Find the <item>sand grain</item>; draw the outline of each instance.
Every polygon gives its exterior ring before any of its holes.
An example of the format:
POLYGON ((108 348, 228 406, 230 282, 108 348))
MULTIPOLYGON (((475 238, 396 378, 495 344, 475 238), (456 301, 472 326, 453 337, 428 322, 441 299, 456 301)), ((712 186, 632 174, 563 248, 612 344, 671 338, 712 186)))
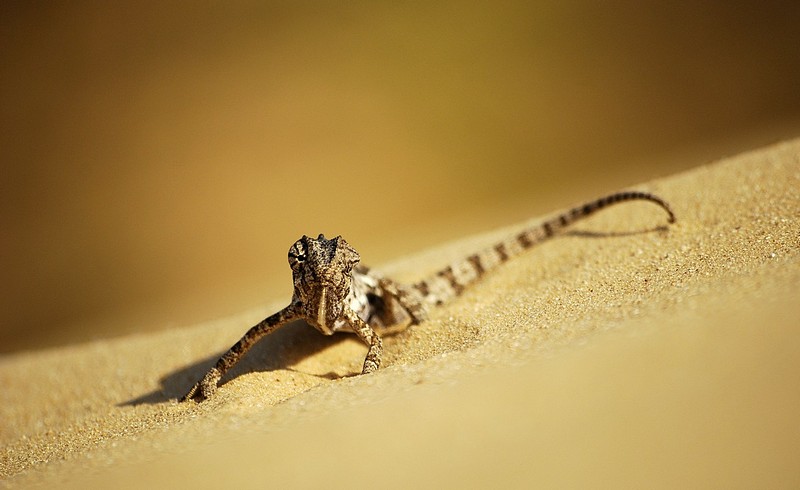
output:
MULTIPOLYGON (((422 325, 386 340, 387 367, 372 376, 356 376, 365 349, 351 337, 323 338, 301 324, 290 325, 259 345, 213 399, 203 404, 177 404, 174 400, 250 325, 282 303, 223 320, 193 327, 3 357, 0 361, 3 402, 0 406, 0 472, 9 487, 62 484, 68 487, 109 486, 128 488, 180 486, 346 485, 376 483, 390 488, 418 484, 478 487, 485 484, 614 487, 622 485, 654 487, 698 486, 739 487, 800 487, 800 471, 794 461, 800 445, 796 416, 800 403, 800 301, 800 140, 793 140, 636 187, 657 192, 673 204, 679 223, 667 230, 642 231, 664 222, 663 213, 645 203, 615 208, 511 262, 422 325)), ((507 232, 506 228, 397 260, 383 269, 411 279, 507 232)))

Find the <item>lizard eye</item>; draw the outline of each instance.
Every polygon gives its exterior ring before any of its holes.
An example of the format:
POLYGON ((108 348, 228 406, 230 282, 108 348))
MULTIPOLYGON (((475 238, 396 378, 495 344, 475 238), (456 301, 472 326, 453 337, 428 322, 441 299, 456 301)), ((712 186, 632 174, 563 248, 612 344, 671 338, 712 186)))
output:
POLYGON ((304 262, 306 258, 305 248, 301 240, 299 240, 291 247, 288 253, 288 260, 291 267, 294 268, 298 265, 304 262))

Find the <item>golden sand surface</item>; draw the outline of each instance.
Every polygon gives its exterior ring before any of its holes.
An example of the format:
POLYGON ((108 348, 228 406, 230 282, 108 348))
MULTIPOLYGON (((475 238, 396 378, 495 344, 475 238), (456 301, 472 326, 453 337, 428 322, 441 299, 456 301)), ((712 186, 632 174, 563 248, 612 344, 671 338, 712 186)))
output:
MULTIPOLYGON (((672 204, 679 222, 664 229, 664 212, 645 202, 611 208, 507 264, 452 303, 436 311, 429 321, 385 340, 385 367, 370 376, 357 376, 366 348, 349 335, 325 338, 303 324, 291 324, 261 342, 228 377, 216 395, 207 402, 178 404, 176 400, 252 323, 281 306, 282 301, 217 322, 33 352, 11 354, 1 357, 0 472, 7 487, 118 488, 348 486, 505 487, 676 488, 680 487, 799 488, 800 404, 800 138, 634 187, 657 193, 672 204)), ((402 279, 413 279, 520 226, 469 237, 378 267, 402 279)))

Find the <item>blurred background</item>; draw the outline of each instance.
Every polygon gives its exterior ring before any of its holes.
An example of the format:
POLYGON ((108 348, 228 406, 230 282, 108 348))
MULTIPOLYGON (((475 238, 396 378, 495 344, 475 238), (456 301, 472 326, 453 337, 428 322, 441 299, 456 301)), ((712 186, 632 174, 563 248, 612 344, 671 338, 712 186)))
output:
POLYGON ((184 325, 261 307, 292 294, 286 250, 302 234, 344 235, 373 266, 446 240, 518 221, 742 151, 800 135, 800 2, 497 2, 286 2, 226 2, 201 8, 180 2, 0 3, 0 271, 0 352, 18 351, 184 325))

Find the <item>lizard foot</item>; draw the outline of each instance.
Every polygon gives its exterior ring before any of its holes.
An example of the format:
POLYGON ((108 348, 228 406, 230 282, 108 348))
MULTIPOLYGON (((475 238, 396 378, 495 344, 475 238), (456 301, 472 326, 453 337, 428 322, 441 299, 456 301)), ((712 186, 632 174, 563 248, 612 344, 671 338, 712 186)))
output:
POLYGON ((186 395, 180 399, 180 402, 184 402, 193 399, 197 399, 201 401, 210 397, 217 391, 217 382, 221 379, 221 375, 216 368, 212 368, 205 376, 192 387, 186 395))

